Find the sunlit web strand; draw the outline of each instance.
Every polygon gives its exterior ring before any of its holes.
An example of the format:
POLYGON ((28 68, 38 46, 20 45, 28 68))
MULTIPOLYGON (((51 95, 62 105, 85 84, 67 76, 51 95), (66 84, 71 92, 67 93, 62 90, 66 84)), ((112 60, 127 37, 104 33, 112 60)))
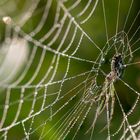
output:
MULTIPOLYGON (((33 114, 29 117, 25 118, 24 119, 20 121, 15 123, 14 125, 10 125, 4 128, 2 128, 1 127, 0 132, 8 130, 13 127, 20 124, 21 122, 25 122, 31 118, 36 116, 45 110, 53 106, 54 104, 53 103, 45 107, 41 110, 33 114)), ((67 105, 69 102, 70 101, 77 96, 77 95, 80 91, 77 93, 69 99, 68 100, 65 104, 64 102, 64 105, 59 108, 53 115, 52 113, 52 117, 56 115, 62 108, 63 110, 63 107, 67 105)), ((56 103, 55 101, 55 104, 62 99, 68 94, 72 91, 71 90, 69 91, 63 96, 59 98, 59 101, 58 99, 56 103)), ((73 88, 72 90, 76 89, 78 87, 84 83, 86 82, 84 81, 82 82, 78 85, 73 88)), ((79 89, 82 90, 82 89, 83 88, 79 89)), ((91 78, 92 80, 92 77, 91 78)))
POLYGON ((68 16, 79 29, 84 35, 85 36, 89 39, 90 42, 91 40, 91 44, 92 42, 94 46, 101 52, 103 51, 98 47, 100 46, 96 45, 94 41, 92 41, 94 40, 90 38, 87 34, 79 25, 76 21, 71 15, 69 12, 61 2, 60 4, 63 9, 67 14, 68 16))
POLYGON ((29 36, 18 27, 16 27, 16 31, 22 33, 23 37, 29 41, 30 42, 34 43, 35 45, 47 50, 54 53, 55 54, 59 54, 65 57, 69 57, 73 59, 80 60, 78 61, 82 60, 81 61, 89 62, 94 64, 94 61, 90 61, 89 59, 89 61, 81 58, 78 58, 74 56, 70 56, 66 54, 62 53, 52 49, 53 48, 47 47, 49 46, 44 45, 38 41, 34 39, 29 36))

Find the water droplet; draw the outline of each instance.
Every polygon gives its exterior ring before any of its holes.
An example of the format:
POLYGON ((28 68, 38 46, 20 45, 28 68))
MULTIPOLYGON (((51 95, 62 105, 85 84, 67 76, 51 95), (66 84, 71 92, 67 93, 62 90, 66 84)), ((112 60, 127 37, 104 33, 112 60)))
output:
POLYGON ((102 64, 105 63, 105 58, 102 58, 101 61, 102 64))
POLYGON ((9 23, 10 25, 12 21, 11 17, 7 16, 3 17, 2 19, 4 23, 9 25, 9 23))

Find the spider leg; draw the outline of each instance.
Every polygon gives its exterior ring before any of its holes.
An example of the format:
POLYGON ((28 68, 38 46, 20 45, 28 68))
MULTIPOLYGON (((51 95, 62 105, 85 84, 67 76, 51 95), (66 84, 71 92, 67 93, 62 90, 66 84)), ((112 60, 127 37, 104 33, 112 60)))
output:
POLYGON ((107 117, 107 124, 108 136, 107 140, 110 140, 110 119, 109 106, 109 94, 106 94, 106 103, 107 117))
MULTIPOLYGON (((111 123, 113 117, 114 111, 115 100, 114 87, 113 83, 111 83, 110 86, 109 93, 109 97, 111 97, 111 108, 109 113, 108 111, 109 117, 108 122, 111 123)), ((100 130, 100 133, 104 131, 104 130, 108 128, 108 124, 106 124, 103 129, 100 130)), ((108 101, 109 103, 109 98, 108 101)), ((107 102, 106 105, 108 104, 107 102)), ((109 112, 109 109, 108 110, 109 112)))
POLYGON ((96 100, 96 101, 98 105, 97 108, 94 118, 93 122, 89 129, 87 130, 85 134, 86 134, 92 129, 93 132, 96 123, 99 115, 104 111, 106 106, 109 101, 109 98, 108 89, 110 89, 110 82, 107 81, 107 79, 104 83, 104 85, 102 89, 102 93, 101 91, 100 95, 94 97, 98 98, 96 100))
POLYGON ((97 96, 94 97, 94 98, 90 95, 92 94, 87 94, 89 95, 85 96, 84 100, 83 98, 82 101, 83 103, 88 104, 86 103, 91 103, 95 102, 96 104, 96 100, 97 96), (91 98, 92 98, 92 99, 91 100, 91 98))
POLYGON ((109 95, 108 93, 106 98, 108 98, 108 100, 106 104, 107 114, 107 122, 108 136, 108 140, 110 140, 111 135, 110 132, 110 125, 113 117, 114 111, 115 100, 115 96, 114 91, 115 93, 115 88, 113 83, 110 84, 109 95), (109 112, 109 109, 109 97, 111 97, 111 108, 109 112))
POLYGON ((111 103, 110 116, 109 121, 111 122, 113 117, 114 111, 115 101, 115 97, 114 90, 115 92, 114 88, 115 88, 113 84, 113 82, 110 87, 111 89, 110 88, 111 93, 110 91, 111 96, 110 94, 111 98, 111 103))

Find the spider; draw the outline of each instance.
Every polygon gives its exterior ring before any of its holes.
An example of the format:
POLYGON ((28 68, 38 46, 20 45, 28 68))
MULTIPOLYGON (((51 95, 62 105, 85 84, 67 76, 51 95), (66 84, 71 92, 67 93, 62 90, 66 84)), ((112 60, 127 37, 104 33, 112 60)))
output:
POLYGON ((93 122, 91 125, 91 127, 87 130, 86 134, 87 133, 92 129, 92 133, 93 131, 98 118, 105 109, 106 109, 107 115, 107 125, 102 129, 103 131, 106 127, 108 131, 108 135, 110 138, 110 124, 112 120, 114 112, 114 110, 116 91, 114 85, 115 82, 121 78, 124 72, 124 70, 126 66, 125 64, 126 62, 129 63, 132 59, 133 57, 127 34, 123 31, 114 36, 108 41, 106 45, 107 49, 106 49, 104 54, 107 55, 111 52, 112 55, 112 51, 114 54, 111 60, 111 65, 110 63, 111 68, 110 72, 106 75, 99 67, 99 70, 105 75, 105 79, 102 86, 100 86, 100 87, 96 85, 96 79, 95 77, 95 81, 92 82, 88 92, 87 90, 84 98, 84 102, 87 103, 94 103, 98 106, 96 106, 96 110, 93 122), (128 55, 129 57, 129 58, 127 57, 128 55))
POLYGON ((86 133, 87 133, 92 129, 94 129, 95 124, 99 115, 103 112, 106 107, 107 111, 108 117, 107 123, 108 121, 108 125, 109 125, 112 119, 113 114, 114 112, 115 96, 115 91, 114 82, 118 79, 122 77, 124 70, 125 66, 123 61, 123 57, 122 54, 118 53, 120 54, 116 54, 112 57, 111 66, 111 70, 109 74, 105 77, 105 82, 104 80, 103 87, 101 89, 101 93, 98 95, 96 94, 100 92, 96 87, 95 93, 96 91, 96 93, 92 100, 93 101, 97 104, 97 107, 95 115, 94 120, 91 126, 86 133), (109 103, 111 100, 111 110, 109 110, 109 103))

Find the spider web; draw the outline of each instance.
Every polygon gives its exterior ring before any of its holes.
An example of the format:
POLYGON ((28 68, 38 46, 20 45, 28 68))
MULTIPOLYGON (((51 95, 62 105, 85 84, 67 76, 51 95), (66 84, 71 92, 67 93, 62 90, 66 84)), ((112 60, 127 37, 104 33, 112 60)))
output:
MULTIPOLYGON (((121 0, 108 1, 102 0, 90 0, 86 1, 82 0, 73 1, 63 0, 49 0, 45 1, 41 0, 23 1, 23 3, 13 0, 10 4, 13 2, 17 7, 13 12, 6 12, 2 14, 1 26, 3 29, 1 32, 1 41, 0 80, 0 111, 0 138, 3 139, 59 139, 104 139, 108 138, 117 139, 139 139, 140 135, 139 100, 140 93, 139 92, 139 45, 140 41, 139 34, 139 30, 140 26, 138 21, 140 12, 137 1, 130 0, 126 3, 121 0), (110 127, 110 133, 105 127, 108 122, 107 117, 108 110, 104 111, 97 122, 94 131, 86 133, 93 121, 96 110, 96 104, 90 102, 94 93, 94 88, 93 83, 98 86, 102 86, 103 82, 110 70, 110 60, 116 53, 115 48, 119 46, 125 60, 125 73, 115 84, 115 100, 116 100, 113 118, 110 127), (8 66, 3 63, 12 58, 7 58, 12 47, 14 50, 16 59, 21 60, 15 64, 8 62, 8 66), (132 54, 132 61, 128 61, 132 54), (11 69, 7 73, 7 69, 11 69), (18 70, 20 66, 22 69, 18 70), (19 47, 15 47, 12 46, 21 46, 19 47)), ((4 1, 1 5, 2 9, 6 10, 9 5, 9 1, 4 1)))

